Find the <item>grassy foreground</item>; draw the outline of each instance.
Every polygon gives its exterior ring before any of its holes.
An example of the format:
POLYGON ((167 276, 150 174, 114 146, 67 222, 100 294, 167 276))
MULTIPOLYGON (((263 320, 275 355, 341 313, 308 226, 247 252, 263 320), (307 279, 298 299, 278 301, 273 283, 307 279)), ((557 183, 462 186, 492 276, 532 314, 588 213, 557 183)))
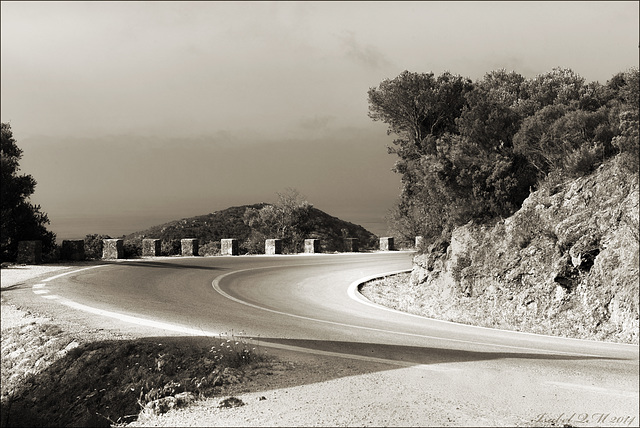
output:
POLYGON ((213 338, 191 337, 171 337, 118 340, 83 341, 54 324, 33 322, 28 324, 2 330, 2 393, 1 404, 2 426, 109 426, 131 422, 142 412, 163 413, 174 407, 181 407, 194 400, 221 395, 224 387, 245 381, 252 368, 270 366, 270 359, 248 342, 232 336, 213 338))

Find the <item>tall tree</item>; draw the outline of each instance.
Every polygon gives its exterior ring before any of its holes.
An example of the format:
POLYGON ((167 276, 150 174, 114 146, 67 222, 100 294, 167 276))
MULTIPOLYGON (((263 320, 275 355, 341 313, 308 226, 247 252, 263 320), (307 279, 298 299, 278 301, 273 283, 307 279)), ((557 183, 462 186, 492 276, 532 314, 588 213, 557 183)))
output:
POLYGON ((528 193, 531 181, 528 177, 525 159, 513 153, 513 135, 517 132, 522 118, 518 108, 525 93, 524 78, 517 74, 501 70, 486 74, 484 79, 474 84, 467 79, 446 72, 437 78, 430 74, 403 73, 394 80, 385 80, 380 86, 369 90, 369 117, 390 124, 388 132, 401 137, 393 142, 398 147, 388 150, 399 156, 393 171, 402 175, 402 192, 398 206, 390 215, 397 233, 406 236, 419 231, 421 235, 432 238, 474 218, 482 219, 508 215, 518 208, 528 193))
POLYGON ((55 234, 47 230, 45 226, 50 223, 46 213, 41 212, 41 207, 28 202, 35 189, 36 181, 32 176, 18 173, 20 169, 19 164, 23 151, 18 147, 9 123, 1 123, 0 155, 1 175, 0 193, 1 197, 0 224, 0 257, 2 261, 15 261, 17 254, 18 242, 24 240, 43 240, 43 252, 50 252, 55 245, 55 234))
POLYGON ((289 188, 282 192, 277 192, 277 202, 259 209, 253 208, 247 208, 244 215, 244 222, 254 229, 253 234, 248 240, 247 245, 251 250, 258 251, 257 246, 264 246, 264 238, 272 238, 282 239, 285 252, 299 252, 310 226, 308 222, 312 205, 295 189, 289 188))
POLYGON ((448 132, 455 132, 456 128, 455 120, 460 114, 465 103, 464 94, 472 89, 472 85, 469 79, 446 72, 436 78, 433 73, 416 73, 405 71, 393 79, 386 79, 376 88, 370 88, 368 92, 369 100, 369 117, 375 121, 382 121, 389 126, 387 134, 395 134, 400 138, 392 142, 399 147, 396 152, 400 157, 409 159, 436 149, 432 145, 436 138, 448 132))
MULTIPOLYGON (((556 67, 549 72, 538 75, 532 79, 526 81, 525 86, 527 97, 535 111, 549 105, 556 105, 560 104, 574 108, 578 106, 580 99, 584 97, 588 92, 584 78, 580 76, 571 69, 556 67)), ((531 115, 534 111, 528 111, 531 115)))
POLYGON ((517 106, 523 101, 525 78, 517 73, 498 70, 486 74, 483 80, 476 83, 473 90, 466 94, 467 103, 457 121, 460 134, 466 137, 486 152, 493 152, 505 154, 511 153, 513 135, 518 131, 522 118, 517 106))
POLYGON ((469 79, 446 72, 437 77, 432 73, 417 73, 405 71, 393 79, 386 79, 377 87, 370 88, 368 92, 369 104, 369 117, 375 121, 381 121, 389 125, 387 134, 395 134, 398 138, 393 141, 394 147, 389 147, 389 152, 398 155, 393 171, 402 175, 402 190, 398 208, 390 214, 398 227, 404 226, 401 234, 407 236, 416 231, 416 226, 423 223, 421 235, 430 235, 437 234, 441 225, 437 222, 426 225, 425 215, 442 218, 440 211, 441 206, 429 206, 430 200, 424 199, 425 193, 433 193, 433 187, 429 184, 431 177, 423 164, 424 157, 438 156, 438 139, 444 135, 457 132, 456 120, 460 115, 466 103, 465 94, 473 88, 469 79))

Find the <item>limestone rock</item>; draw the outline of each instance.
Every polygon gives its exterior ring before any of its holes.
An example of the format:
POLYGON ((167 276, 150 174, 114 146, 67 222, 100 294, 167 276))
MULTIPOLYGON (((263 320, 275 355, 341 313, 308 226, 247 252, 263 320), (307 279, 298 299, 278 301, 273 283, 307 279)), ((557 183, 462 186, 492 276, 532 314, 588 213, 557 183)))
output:
POLYGON ((620 173, 615 162, 609 162, 591 175, 568 182, 553 189, 533 192, 514 215, 491 226, 469 223, 454 230, 450 242, 431 246, 423 253, 415 256, 410 284, 424 288, 428 299, 459 310, 461 321, 472 312, 494 319, 488 325, 500 324, 500 319, 515 323, 521 330, 537 332, 553 331, 556 335, 638 343, 639 245, 638 176, 630 180, 620 173))

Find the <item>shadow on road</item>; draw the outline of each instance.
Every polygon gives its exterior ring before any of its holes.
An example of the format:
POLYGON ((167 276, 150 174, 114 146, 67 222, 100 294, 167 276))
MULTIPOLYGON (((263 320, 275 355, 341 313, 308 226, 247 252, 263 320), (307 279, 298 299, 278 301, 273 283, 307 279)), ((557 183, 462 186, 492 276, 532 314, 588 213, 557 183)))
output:
POLYGON ((406 346, 371 343, 293 339, 267 338, 260 338, 260 342, 280 344, 313 350, 386 360, 391 363, 398 362, 408 365, 421 365, 503 359, 561 360, 623 360, 625 359, 582 355, 544 352, 536 353, 506 351, 502 352, 488 352, 430 347, 406 346))
MULTIPOLYGON (((223 268, 212 266, 207 266, 196 264, 191 264, 188 262, 179 263, 175 263, 164 261, 161 262, 157 261, 147 261, 141 260, 139 261, 132 261, 106 262, 105 264, 117 266, 125 266, 149 268, 176 269, 184 269, 188 270, 192 269, 209 270, 223 270, 223 268)), ((199 259, 192 259, 197 262, 199 259)))
POLYGON ((4 287, 4 286, 0 289, 2 292, 7 291, 22 289, 31 289, 32 285, 21 282, 4 287))
MULTIPOLYGON (((257 392, 316 383, 351 376, 397 369, 399 365, 409 366, 512 358, 558 360, 586 360, 611 359, 576 355, 509 352, 480 352, 430 347, 406 346, 336 341, 260 338, 258 345, 238 337, 152 337, 130 340, 114 340, 90 342, 70 350, 42 371, 17 378, 5 385, 3 372, 2 415, 2 426, 109 426, 109 423, 133 420, 144 404, 144 398, 162 397, 185 391, 201 396, 219 396, 237 393, 257 392), (287 345, 302 348, 357 356, 359 360, 325 355, 270 348, 268 343, 287 345), (211 352, 214 347, 242 360, 240 364, 231 365, 217 353, 211 352), (248 362, 243 360, 241 349, 251 349, 256 358, 248 362), (224 365, 234 368, 230 373, 223 369, 224 365), (208 378, 208 390, 202 388, 208 378)), ((11 363, 3 359, 3 371, 10 368, 11 363)))

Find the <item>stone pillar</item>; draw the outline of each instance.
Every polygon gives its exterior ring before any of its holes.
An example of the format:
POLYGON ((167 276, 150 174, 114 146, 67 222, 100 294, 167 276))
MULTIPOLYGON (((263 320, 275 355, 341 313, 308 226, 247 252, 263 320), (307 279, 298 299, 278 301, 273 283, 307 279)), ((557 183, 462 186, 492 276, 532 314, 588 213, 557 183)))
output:
POLYGON ((321 252, 320 244, 320 240, 318 239, 305 239, 304 244, 304 252, 307 253, 317 253, 321 252))
POLYGON ((182 256, 198 256, 199 245, 199 241, 196 239, 189 238, 185 239, 181 239, 181 252, 182 256))
POLYGON ((417 249, 421 248, 424 244, 425 241, 424 240, 423 236, 416 236, 415 239, 415 248, 417 249))
POLYGON ((38 240, 31 241, 18 241, 18 250, 16 262, 19 264, 30 264, 28 265, 41 264, 42 262, 42 241, 38 240))
POLYGON ((358 238, 345 238, 344 243, 345 241, 345 252, 359 252, 358 242, 358 238))
POLYGON ((161 253, 161 240, 157 239, 142 239, 142 257, 150 257, 159 256, 161 253))
POLYGON ((61 250, 60 258, 63 260, 81 261, 85 259, 85 253, 84 240, 63 240, 61 250))
POLYGON ((238 243, 237 239, 222 239, 221 242, 221 254, 224 255, 238 255, 239 251, 238 250, 238 243))
POLYGON ((265 254, 271 255, 278 254, 282 254, 282 240, 280 239, 267 239, 265 242, 265 254))
POLYGON ((123 241, 122 239, 103 239, 103 254, 102 259, 120 259, 124 258, 123 241))
POLYGON ((392 237, 381 237, 380 240, 380 251, 393 251, 394 249, 394 238, 392 237))

